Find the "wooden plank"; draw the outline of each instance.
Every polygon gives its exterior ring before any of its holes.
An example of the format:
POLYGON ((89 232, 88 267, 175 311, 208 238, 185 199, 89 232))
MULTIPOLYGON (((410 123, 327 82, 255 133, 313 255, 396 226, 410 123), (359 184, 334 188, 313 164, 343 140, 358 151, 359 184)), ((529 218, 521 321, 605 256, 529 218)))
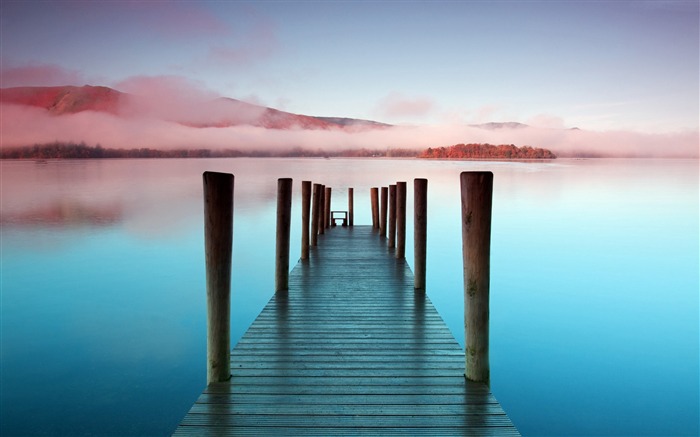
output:
MULTIPOLYGON (((368 352, 364 355, 368 357, 377 354, 377 355, 386 356, 386 352, 374 348, 370 345, 366 345, 353 349, 348 348, 342 349, 332 350, 318 346, 314 348, 310 346, 306 348, 296 348, 292 350, 286 350, 282 351, 275 347, 255 348, 250 345, 247 347, 239 346, 231 353, 232 357, 250 358, 250 354, 249 350, 253 349, 257 350, 260 355, 271 354, 275 356, 290 356, 319 355, 342 356, 349 356, 354 355, 356 350, 364 350, 368 352)), ((463 352, 455 350, 451 348, 443 349, 432 349, 426 350, 418 344, 411 348, 401 348, 392 353, 393 356, 407 355, 416 357, 437 355, 444 356, 461 355, 463 359, 463 352)))
POLYGON ((326 395, 312 394, 297 394, 275 393, 264 394, 250 393, 241 393, 236 395, 226 394, 202 394, 196 403, 217 403, 221 404, 228 403, 236 404, 253 403, 270 403, 278 405, 296 404, 315 405, 319 404, 348 405, 422 405, 433 407, 440 405, 455 404, 497 403, 483 396, 468 396, 461 394, 456 395, 452 394, 421 394, 423 395, 394 393, 384 394, 338 394, 330 393, 326 395))
MULTIPOLYGON (((195 404, 191 409, 191 414, 229 414, 233 415, 252 414, 273 414, 277 413, 285 415, 347 415, 354 414, 368 416, 399 415, 420 415, 425 413, 423 406, 415 405, 341 405, 335 404, 309 409, 309 405, 286 404, 282 405, 266 404, 195 404)), ((440 415, 462 416, 467 415, 506 415, 499 404, 447 404, 438 406, 436 410, 440 415)))
MULTIPOLYGON (((381 386, 386 386, 387 382, 386 378, 373 376, 361 378, 309 377, 297 377, 295 378, 271 376, 252 379, 243 377, 233 377, 230 384, 222 385, 212 385, 206 388, 204 393, 212 393, 231 392, 241 386, 251 384, 261 385, 267 384, 277 386, 286 385, 303 386, 322 385, 320 386, 339 385, 372 386, 376 385, 381 386)), ((399 377, 395 378, 390 381, 392 385, 401 387, 425 385, 431 387, 442 386, 446 386, 454 389, 455 393, 464 393, 466 388, 464 382, 456 381, 454 377, 441 377, 420 376, 416 377, 399 377)), ((479 387, 469 387, 469 393, 488 393, 487 388, 481 386, 479 387)))
POLYGON ((309 259, 297 265, 289 276, 289 290, 275 294, 231 352, 231 381, 208 385, 173 435, 393 435, 520 435, 486 384, 470 382, 464 378, 464 353, 424 292, 414 291, 414 279, 404 259, 396 259, 393 252, 370 226, 334 227, 318 238, 318 245, 310 248, 309 259))
POLYGON ((291 427, 300 426, 308 426, 309 422, 313 422, 315 426, 326 427, 343 427, 360 428, 381 426, 394 428, 403 427, 431 427, 438 418, 442 426, 457 426, 468 425, 473 421, 475 425, 484 426, 508 426, 510 422, 506 415, 403 415, 366 416, 351 414, 344 415, 338 414, 334 415, 326 414, 315 415, 313 409, 309 409, 306 415, 302 416, 291 414, 244 414, 238 415, 224 414, 188 414, 183 421, 182 425, 213 426, 242 426, 246 427, 263 425, 291 427))
MULTIPOLYGON (((334 384, 327 386, 314 385, 300 386, 285 384, 281 382, 279 385, 265 384, 242 384, 223 394, 266 394, 315 395, 320 396, 355 395, 359 396, 380 395, 402 395, 421 396, 444 395, 464 396, 484 402, 488 402, 487 393, 479 394, 464 394, 458 388, 442 385, 431 386, 421 385, 417 386, 411 385, 402 386, 394 385, 372 385, 368 386, 356 385, 349 381, 343 385, 339 384, 334 384)), ((246 378, 258 380, 258 378, 246 378)), ((223 393, 215 393, 219 396, 223 393)), ((294 379, 301 379, 299 376, 294 379)))
POLYGON ((174 436, 258 436, 262 435, 279 436, 324 436, 347 435, 380 436, 396 435, 413 436, 471 436, 476 437, 517 436, 521 435, 514 428, 504 427, 459 426, 455 427, 426 427, 422 428, 408 427, 397 428, 383 427, 364 428, 352 427, 293 427, 285 426, 281 427, 258 425, 253 427, 235 426, 182 426, 176 430, 174 436))
MULTIPOLYGON (((374 370, 392 369, 397 370, 405 369, 410 370, 425 370, 420 376, 431 373, 431 371, 452 370, 463 370, 462 365, 429 357, 422 359, 413 359, 403 360, 384 357, 380 360, 316 359, 310 363, 307 357, 290 360, 286 359, 280 360, 270 359, 255 361, 251 360, 237 363, 232 366, 232 372, 238 374, 242 371, 257 369, 263 370, 270 369, 276 374, 281 370, 309 370, 316 369, 323 370, 352 369, 363 369, 370 366, 374 370)), ((453 376, 455 373, 448 373, 447 376, 453 376)), ((350 376, 348 373, 340 376, 350 376)))

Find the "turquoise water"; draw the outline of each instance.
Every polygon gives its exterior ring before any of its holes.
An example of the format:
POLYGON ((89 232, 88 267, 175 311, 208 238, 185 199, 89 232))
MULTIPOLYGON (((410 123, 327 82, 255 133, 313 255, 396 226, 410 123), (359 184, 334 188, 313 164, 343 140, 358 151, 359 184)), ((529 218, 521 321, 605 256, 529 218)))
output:
MULTIPOLYGON (((2 309, 1 435, 165 435, 171 433, 204 387, 206 356, 201 174, 205 169, 235 173, 234 253, 232 287, 232 343, 237 341, 273 293, 275 194, 277 177, 294 177, 292 260, 300 251, 300 183, 303 178, 333 186, 333 209, 345 209, 347 186, 355 187, 355 223, 370 224, 369 188, 404 180, 409 181, 409 208, 412 212, 412 178, 429 178, 427 292, 459 342, 463 345, 459 172, 467 170, 494 171, 491 306, 492 390, 523 435, 695 435, 699 434, 698 160, 563 160, 527 163, 332 159, 225 159, 217 160, 142 160, 35 162, 0 162, 2 173, 1 285, 2 309)), ((412 266, 412 236, 409 231, 406 257, 412 266)))

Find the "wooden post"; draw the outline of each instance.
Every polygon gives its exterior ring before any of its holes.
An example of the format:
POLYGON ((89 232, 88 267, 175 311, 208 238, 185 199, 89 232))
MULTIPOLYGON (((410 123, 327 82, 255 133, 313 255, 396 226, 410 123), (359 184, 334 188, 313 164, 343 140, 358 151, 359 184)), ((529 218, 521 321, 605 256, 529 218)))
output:
POLYGON ((207 384, 230 380, 230 296, 233 229, 233 198, 234 178, 232 174, 209 172, 203 172, 203 179, 206 285, 207 303, 207 384))
POLYGON ((301 255, 301 259, 308 259, 309 255, 309 245, 310 241, 309 234, 310 221, 311 189, 312 184, 311 181, 302 181, 302 232, 301 255))
POLYGON ((276 254, 275 291, 279 291, 288 290, 289 264, 290 231, 291 219, 292 178, 279 178, 278 183, 277 210, 276 254))
POLYGON ((370 191, 371 197, 371 202, 372 224, 374 229, 379 229, 379 218, 378 191, 378 187, 372 187, 370 191))
POLYGON ((332 188, 330 187, 326 187, 325 190, 325 196, 324 200, 325 204, 325 219, 326 221, 324 225, 327 229, 331 227, 331 202, 332 188))
POLYGON ((319 203, 320 211, 319 215, 318 232, 320 234, 324 234, 325 232, 326 213, 325 202, 325 185, 322 184, 320 190, 320 199, 319 203))
POLYGON ((490 244, 493 180, 493 174, 489 172, 464 172, 460 174, 461 188, 462 216, 462 234, 465 318, 465 340, 466 346, 465 375, 469 380, 489 383, 490 378, 489 351, 489 292, 490 270, 490 244))
POLYGON ((388 230, 389 234, 388 239, 388 248, 395 248, 396 234, 396 184, 389 185, 389 221, 388 230))
POLYGON ((353 197, 354 193, 354 189, 352 188, 348 188, 348 218, 349 226, 353 226, 354 222, 354 214, 353 210, 354 202, 353 197))
POLYGON ((320 193, 321 185, 314 182, 313 187, 313 202, 312 211, 311 234, 311 246, 317 246, 319 228, 318 230, 319 223, 320 207, 320 193))
POLYGON ((425 290, 426 284, 426 258, 427 236, 427 179, 420 179, 418 178, 414 180, 414 266, 415 270, 414 281, 414 288, 425 290))
POLYGON ((396 258, 401 259, 405 258, 405 243, 406 221, 406 182, 397 182, 396 187, 396 223, 397 232, 396 245, 396 258))
POLYGON ((382 237, 386 237, 387 229, 387 221, 388 191, 388 187, 381 187, 381 194, 380 223, 379 221, 380 229, 380 234, 382 237))

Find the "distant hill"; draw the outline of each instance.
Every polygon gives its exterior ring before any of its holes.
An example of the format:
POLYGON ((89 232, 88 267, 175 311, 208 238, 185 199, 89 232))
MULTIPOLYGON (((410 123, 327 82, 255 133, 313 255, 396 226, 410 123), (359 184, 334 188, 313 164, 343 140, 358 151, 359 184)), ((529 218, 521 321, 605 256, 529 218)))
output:
POLYGON ((341 128, 341 126, 327 122, 316 117, 291 113, 267 107, 257 105, 230 98, 222 97, 206 104, 206 109, 210 116, 209 120, 196 123, 183 123, 196 127, 225 127, 247 125, 272 129, 324 129, 324 130, 341 128))
MULTIPOLYGON (((73 114, 85 111, 108 113, 120 117, 136 117, 146 115, 192 127, 211 128, 221 128, 244 125, 282 130, 296 129, 313 130, 343 130, 352 131, 390 128, 393 125, 375 121, 342 117, 312 116, 292 113, 231 98, 224 97, 198 102, 196 107, 188 108, 184 111, 166 110, 154 111, 154 103, 147 98, 122 92, 108 87, 84 85, 80 86, 30 87, 0 88, 0 102, 41 108, 53 115, 73 114)), ((527 128, 527 124, 515 122, 488 122, 469 126, 490 130, 503 130, 527 128)))
POLYGON ((338 117, 321 117, 317 116, 313 117, 326 122, 335 124, 344 127, 361 127, 382 128, 391 127, 392 125, 384 123, 368 120, 348 118, 338 117))
MULTIPOLYGON (((188 113, 196 115, 168 114, 166 120, 194 127, 226 127, 244 125, 275 129, 343 130, 349 128, 353 130, 382 128, 390 125, 373 121, 338 117, 319 117, 296 114, 245 102, 231 98, 223 97, 209 101, 200 102, 198 107, 189 109, 188 113)), ((45 87, 21 87, 0 89, 0 102, 36 107, 44 109, 53 115, 73 114, 84 111, 103 112, 122 117, 134 117, 152 111, 151 104, 147 99, 118 91, 108 87, 86 85, 81 87, 71 86, 45 87)))
POLYGON ((469 126, 485 129, 491 130, 506 129, 518 129, 530 127, 529 125, 521 123, 515 122, 486 122, 488 123, 473 124, 469 126))
POLYGON ((42 108, 55 115, 70 114, 85 111, 96 111, 117 114, 127 95, 107 87, 86 85, 81 87, 71 86, 41 87, 21 87, 0 89, 0 102, 5 103, 11 103, 42 108))
MULTIPOLYGON (((227 97, 214 98, 188 95, 187 91, 164 94, 140 95, 122 92, 108 87, 84 85, 80 86, 20 87, 0 89, 0 102, 4 105, 17 105, 39 108, 57 121, 72 120, 64 116, 87 112, 112 115, 116 120, 95 119, 107 125, 113 121, 155 121, 155 124, 144 124, 168 130, 168 126, 163 121, 197 129, 208 129, 206 134, 210 138, 217 134, 216 129, 238 126, 249 126, 273 130, 292 131, 326 131, 345 132, 374 131, 394 128, 392 125, 375 121, 342 117, 314 116, 292 113, 227 97)), ((6 151, 3 156, 49 158, 70 157, 153 156, 152 148, 159 148, 152 141, 137 145, 147 147, 135 155, 130 149, 108 152, 104 149, 89 150, 85 148, 63 147, 56 149, 50 142, 91 140, 96 143, 110 141, 109 136, 98 133, 90 138, 73 138, 82 131, 68 128, 62 137, 58 136, 35 142, 35 146, 50 145, 50 147, 35 149, 31 152, 6 151)), ((486 147, 456 150, 441 148, 430 149, 423 153, 423 157, 448 158, 478 158, 516 159, 550 157, 539 149, 520 151, 501 146, 495 151, 486 147)), ((238 147, 250 152, 231 151, 232 156, 248 153, 258 154, 261 150, 270 148, 261 135, 246 136, 245 144, 237 143, 229 145, 226 138, 227 132, 222 132, 219 148, 238 147)), ((514 122, 490 122, 470 125, 478 129, 507 131, 529 128, 526 124, 514 122)), ((173 152, 174 156, 210 156, 200 148, 190 150, 188 145, 187 150, 173 152)), ((420 152, 414 149, 403 154, 397 149, 406 149, 405 145, 399 144, 390 152, 390 156, 415 156, 420 152)), ((315 152, 296 150, 282 151, 292 156, 313 156, 315 152)), ((337 150, 332 141, 327 145, 323 145, 324 153, 337 150)), ((367 150, 360 153, 370 156, 386 156, 374 150, 367 150)), ((358 150, 363 147, 373 148, 372 144, 359 143, 349 148, 358 150)), ((80 128, 90 129, 90 123, 83 120, 80 128)), ((16 146, 30 146, 16 141, 5 144, 16 146)), ((307 142, 299 141, 293 145, 299 147, 308 146, 307 142)), ((36 123, 47 123, 51 121, 44 118, 36 123)), ((351 152, 344 151, 344 156, 354 156, 351 152)), ((163 148, 169 149, 173 146, 159 144, 163 148)))

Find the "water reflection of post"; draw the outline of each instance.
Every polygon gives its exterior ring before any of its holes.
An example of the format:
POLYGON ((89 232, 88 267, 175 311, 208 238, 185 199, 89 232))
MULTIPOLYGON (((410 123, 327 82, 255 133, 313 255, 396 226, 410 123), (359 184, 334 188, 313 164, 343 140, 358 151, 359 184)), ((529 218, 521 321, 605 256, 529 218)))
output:
POLYGON ((396 259, 403 259, 405 256, 405 243, 406 221, 406 182, 397 182, 396 187, 397 196, 396 197, 396 226, 397 230, 396 247, 396 259))
MULTIPOLYGON (((274 334, 271 334, 277 341, 276 351, 273 355, 274 364, 271 365, 274 373, 275 381, 284 386, 287 382, 286 369, 288 366, 289 355, 293 347, 290 340, 294 337, 295 333, 290 327, 289 293, 276 293, 273 297, 275 304, 275 316, 273 320, 274 334)), ((263 354, 259 357, 261 362, 271 359, 263 354)), ((304 264, 305 272, 310 268, 310 264, 304 264)))
MULTIPOLYGON (((429 347, 425 345, 431 341, 427 332, 429 322, 426 319, 425 309, 426 303, 426 293, 422 290, 418 289, 413 292, 414 306, 414 321, 411 325, 412 329, 412 337, 411 341, 414 346, 421 349, 429 347)), ((435 356, 430 356, 420 353, 415 356, 417 367, 423 369, 430 367, 430 361, 435 359, 435 356)))
POLYGON ((275 288, 275 292, 288 290, 289 264, 290 231, 291 219, 292 178, 279 178, 278 183, 277 208, 276 256, 275 288))
POLYGON ((426 279, 426 254, 427 232, 427 179, 414 179, 414 263, 415 267, 414 284, 414 289, 425 289, 426 279))
POLYGON ((321 188, 321 184, 313 183, 313 202, 312 211, 311 234, 311 246, 317 246, 319 227, 319 217, 321 210, 319 202, 320 202, 321 196, 320 192, 321 188))
POLYGON ((493 176, 492 172, 464 172, 460 174, 462 211, 462 237, 464 277, 465 325, 466 354, 465 361, 465 375, 469 380, 489 383, 489 304, 490 246, 493 176))
POLYGON ((204 172, 203 178, 206 281, 207 305, 207 384, 230 380, 230 301, 231 267, 233 229, 233 197, 234 175, 225 173, 204 172))
POLYGON ((351 186, 351 188, 348 188, 348 222, 349 226, 353 226, 354 222, 354 200, 353 198, 354 194, 354 190, 351 186))
POLYGON ((311 181, 302 181, 302 232, 301 255, 302 260, 308 259, 309 255, 309 229, 310 225, 309 222, 311 198, 311 188, 312 184, 311 181))

